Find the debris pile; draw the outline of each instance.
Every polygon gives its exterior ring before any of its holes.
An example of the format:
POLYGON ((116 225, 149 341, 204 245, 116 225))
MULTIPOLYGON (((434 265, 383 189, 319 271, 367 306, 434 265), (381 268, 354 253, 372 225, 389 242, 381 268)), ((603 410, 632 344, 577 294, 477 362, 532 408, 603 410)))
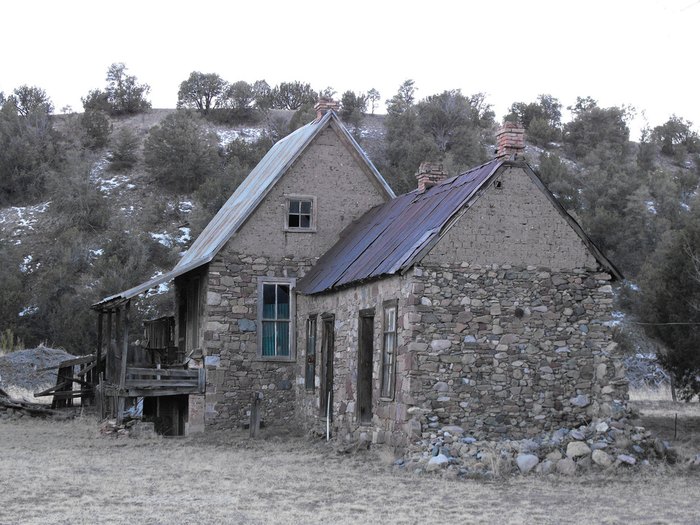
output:
POLYGON ((107 419, 101 423, 99 431, 102 436, 109 436, 119 438, 123 437, 146 438, 153 438, 157 436, 153 422, 147 422, 136 419, 127 419, 120 424, 114 419, 107 419))
POLYGON ((429 472, 441 472, 448 476, 461 477, 496 477, 520 473, 524 474, 535 473, 539 474, 556 473, 568 475, 593 469, 602 470, 633 467, 637 465, 646 465, 654 461, 662 461, 673 464, 677 461, 676 451, 670 447, 669 443, 653 437, 644 427, 636 426, 626 417, 598 419, 577 428, 563 428, 527 439, 490 441, 479 440, 458 426, 452 425, 437 429, 426 438, 413 442, 408 448, 404 456, 395 462, 396 467, 418 473, 429 472))
POLYGON ((12 398, 0 387, 0 420, 5 419, 18 419, 26 416, 31 417, 50 417, 63 420, 75 417, 75 411, 67 412, 54 410, 49 408, 44 404, 40 404, 12 398))

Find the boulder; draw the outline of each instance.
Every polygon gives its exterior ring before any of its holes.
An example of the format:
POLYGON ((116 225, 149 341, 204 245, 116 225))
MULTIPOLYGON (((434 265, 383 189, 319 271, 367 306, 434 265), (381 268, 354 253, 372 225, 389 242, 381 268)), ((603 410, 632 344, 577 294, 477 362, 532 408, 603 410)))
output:
POLYGON ((585 442, 579 441, 574 441, 567 444, 566 455, 571 458, 583 457, 587 456, 591 454, 591 450, 585 442))
POLYGON ((592 461, 596 464, 604 468, 609 467, 613 462, 613 458, 607 453, 599 449, 595 449, 592 454, 592 461))
POLYGON ((571 458, 567 457, 560 460, 556 463, 556 469, 560 474, 567 475, 573 475, 576 470, 576 464, 571 458))
POLYGON ((536 455, 530 454, 519 454, 516 459, 516 463, 519 469, 522 474, 526 474, 530 472, 534 468, 538 465, 539 459, 536 455))

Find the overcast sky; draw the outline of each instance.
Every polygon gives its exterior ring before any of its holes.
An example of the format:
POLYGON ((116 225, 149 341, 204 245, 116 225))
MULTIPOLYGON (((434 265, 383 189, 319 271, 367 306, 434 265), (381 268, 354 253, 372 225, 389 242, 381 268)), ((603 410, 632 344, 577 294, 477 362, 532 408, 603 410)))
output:
MULTIPOLYGON (((233 1, 71 0, 49 1, 25 0, 3 3, 0 10, 3 21, 0 36, 0 91, 7 93, 21 84, 37 85, 49 92, 57 111, 67 105, 82 110, 80 99, 92 88, 104 88, 106 70, 112 62, 125 62, 130 73, 151 86, 152 107, 175 107, 179 85, 192 71, 215 72, 228 81, 266 79, 272 86, 280 81, 303 80, 318 90, 330 85, 337 91, 378 89, 384 99, 392 96, 404 80, 414 78, 419 99, 446 89, 461 89, 463 93, 485 92, 500 119, 513 101, 533 101, 539 93, 551 93, 566 106, 574 103, 577 95, 594 97, 603 106, 631 104, 654 126, 662 123, 674 113, 694 122, 696 130, 700 128, 700 61, 700 0, 590 0, 577 2, 546 0, 432 1, 424 2, 368 0, 341 1, 233 1)), ((636 140, 643 121, 640 114, 633 124, 632 138, 636 140)))

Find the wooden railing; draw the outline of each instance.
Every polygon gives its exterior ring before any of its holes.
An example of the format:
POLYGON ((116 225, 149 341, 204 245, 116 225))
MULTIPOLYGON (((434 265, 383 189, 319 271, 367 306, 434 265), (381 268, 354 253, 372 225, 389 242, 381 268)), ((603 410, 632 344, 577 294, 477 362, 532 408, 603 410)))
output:
POLYGON ((141 397, 185 394, 196 393, 205 393, 205 368, 186 369, 178 368, 145 368, 127 367, 124 388, 124 395, 141 397))

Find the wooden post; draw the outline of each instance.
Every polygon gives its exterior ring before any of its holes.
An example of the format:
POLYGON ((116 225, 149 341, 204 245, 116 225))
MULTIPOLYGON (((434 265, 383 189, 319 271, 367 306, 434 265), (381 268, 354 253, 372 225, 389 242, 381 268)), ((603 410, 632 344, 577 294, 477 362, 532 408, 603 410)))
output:
POLYGON ((250 413, 250 438, 257 438, 259 434, 261 414, 260 413, 260 405, 263 398, 262 392, 254 392, 252 398, 252 403, 250 413))
POLYGON ((113 319, 112 310, 109 310, 107 314, 107 323, 106 346, 105 373, 105 378, 107 382, 113 382, 112 369, 111 365, 113 357, 112 349, 112 335, 113 319))
POLYGON ((119 374, 119 390, 118 409, 117 422, 120 423, 123 419, 123 415, 125 403, 125 398, 122 394, 125 387, 128 350, 129 326, 129 314, 130 300, 128 300, 124 306, 123 324, 121 332, 122 339, 121 343, 121 360, 119 374))
POLYGON ((93 387, 97 385, 99 376, 101 370, 100 366, 102 354, 103 344, 103 329, 104 313, 100 310, 98 314, 97 346, 95 355, 96 359, 95 366, 93 369, 91 376, 91 383, 93 383, 93 387))

